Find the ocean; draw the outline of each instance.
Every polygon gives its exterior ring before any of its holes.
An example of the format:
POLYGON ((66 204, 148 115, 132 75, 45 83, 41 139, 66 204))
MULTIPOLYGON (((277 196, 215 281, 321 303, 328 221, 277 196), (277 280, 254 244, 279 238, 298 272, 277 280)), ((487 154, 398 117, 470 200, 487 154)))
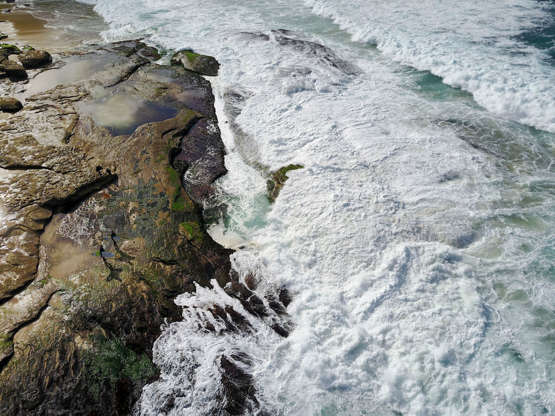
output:
POLYGON ((139 415, 201 416, 218 414, 219 370, 217 356, 248 352, 250 363, 239 362, 253 376, 259 415, 309 416, 402 415, 544 415, 555 414, 554 366, 555 352, 555 147, 555 2, 527 0, 349 0, 202 0, 87 0, 110 26, 102 35, 107 41, 139 37, 169 53, 184 47, 215 56, 223 66, 213 83, 229 173, 218 181, 215 204, 228 207, 209 229, 216 241, 236 250, 232 261, 240 276, 260 276, 260 293, 271 287, 287 286, 293 299, 287 310, 294 328, 288 338, 281 338, 264 322, 249 315, 218 286, 179 296, 175 302, 185 307, 183 321, 167 325, 154 347, 154 360, 161 370, 161 379, 145 387, 136 410, 139 415), (195 309, 211 303, 233 306, 251 322, 252 332, 217 335, 197 329, 195 309), (265 198, 267 173, 292 162, 304 167, 293 172, 274 205, 265 198))

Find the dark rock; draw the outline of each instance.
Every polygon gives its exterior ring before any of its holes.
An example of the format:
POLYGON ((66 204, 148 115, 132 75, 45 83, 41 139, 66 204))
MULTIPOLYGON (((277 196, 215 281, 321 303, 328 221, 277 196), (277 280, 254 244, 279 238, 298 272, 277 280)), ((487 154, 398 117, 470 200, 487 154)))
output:
POLYGON ((145 46, 144 48, 140 48, 137 52, 137 55, 152 61, 160 60, 161 56, 156 48, 145 46))
POLYGON ((290 303, 291 303, 292 299, 290 294, 288 290, 284 287, 281 287, 279 291, 279 299, 282 304, 287 308, 290 303))
POLYGON ((23 107, 20 101, 14 98, 6 97, 1 97, 0 100, 0 111, 10 113, 15 113, 21 110, 23 107))
POLYGON ((0 73, 2 73, 6 76, 13 81, 19 81, 26 80, 28 77, 27 73, 22 65, 19 64, 10 60, 6 59, 0 63, 0 73))
POLYGON ((3 43, 1 44, 0 45, 0 53, 2 54, 6 54, 10 55, 15 54, 20 54, 21 52, 21 50, 16 46, 11 44, 3 43))
POLYGON ((241 32, 242 36, 249 39, 261 41, 273 41, 282 47, 292 49, 308 57, 317 59, 323 64, 336 69, 347 75, 352 76, 359 74, 361 72, 359 68, 341 58, 331 49, 321 44, 311 41, 301 39, 299 34, 289 30, 281 29, 270 31, 271 36, 261 32, 241 32))
POLYGON ((33 69, 42 67, 48 65, 52 62, 52 58, 50 54, 46 51, 40 50, 24 50, 21 54, 17 55, 19 60, 25 69, 33 69))
POLYGON ((0 40, 2 40, 8 38, 8 35, 2 32, 0 32, 0 40))
POLYGON ((256 389, 254 385, 253 377, 235 361, 223 355, 220 360, 221 372, 221 379, 223 390, 223 409, 227 415, 244 415, 249 410, 257 409, 260 406, 256 397, 256 389))
POLYGON ((249 273, 245 278, 245 283, 248 288, 249 289, 253 291, 254 290, 255 290, 258 284, 258 283, 254 274, 253 273, 249 273))
POLYGON ((276 323, 277 324, 273 324, 271 327, 277 334, 284 338, 288 337, 289 336, 289 332, 287 329, 280 325, 276 323))
POLYGON ((210 56, 198 54, 190 50, 185 50, 177 52, 172 58, 170 62, 174 65, 182 64, 185 69, 207 76, 218 76, 219 66, 220 66, 217 60, 210 56))
POLYGON ((160 59, 160 55, 157 49, 149 46, 140 41, 132 40, 130 41, 122 41, 111 44, 110 48, 123 54, 128 57, 135 55, 139 56, 146 59, 151 62, 160 59))

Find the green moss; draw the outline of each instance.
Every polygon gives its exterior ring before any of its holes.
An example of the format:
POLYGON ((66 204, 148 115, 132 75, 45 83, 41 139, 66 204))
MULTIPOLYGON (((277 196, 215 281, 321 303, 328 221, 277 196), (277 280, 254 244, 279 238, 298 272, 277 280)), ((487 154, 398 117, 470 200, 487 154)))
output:
POLYGON ((191 51, 184 51, 184 53, 191 63, 195 61, 200 55, 191 51))
POLYGON ((178 194, 174 200, 172 202, 172 208, 171 206, 172 211, 179 212, 184 212, 186 209, 186 202, 184 198, 181 194, 178 194))
POLYGON ((0 46, 1 50, 9 52, 11 54, 20 54, 21 52, 21 51, 17 46, 10 44, 5 43, 1 43, 0 46))
POLYGON ((277 183, 283 183, 288 179, 287 174, 290 171, 304 168, 305 167, 299 164, 291 164, 281 168, 272 174, 273 178, 277 183))
POLYGON ((37 281, 37 285, 42 288, 53 278, 51 277, 53 276, 49 275, 48 276, 44 278, 37 281))
POLYGON ((194 210, 194 206, 190 200, 186 196, 185 192, 182 187, 178 172, 171 167, 167 167, 167 172, 169 177, 170 185, 173 190, 169 198, 170 200, 170 209, 174 212, 186 212, 194 210))
POLYGON ((171 167, 168 166, 166 169, 168 176, 171 188, 173 189, 172 194, 169 196, 170 200, 170 210, 177 212, 181 212, 185 211, 186 203, 182 193, 181 181, 179 175, 177 171, 171 167))
POLYGON ((170 182, 173 187, 180 187, 181 183, 178 172, 174 169, 171 167, 167 167, 166 170, 168 174, 170 182))
POLYGON ((200 224, 196 222, 191 221, 185 222, 180 224, 180 229, 188 240, 198 245, 202 244, 204 237, 204 233, 202 228, 200 224))
POLYGON ((11 337, 7 334, 0 334, 0 351, 11 348, 13 345, 13 341, 11 337))
POLYGON ((192 120, 198 117, 199 117, 198 113, 190 109, 185 109, 187 110, 182 110, 179 115, 180 119, 180 123, 184 125, 188 125, 192 120))
POLYGON ((157 373, 157 369, 146 354, 137 354, 132 350, 120 339, 102 339, 97 339, 95 343, 95 353, 89 352, 87 359, 88 373, 92 382, 91 391, 99 391, 102 383, 108 382, 113 385, 119 380, 126 378, 137 384, 143 384, 154 377, 157 373))
POLYGON ((297 164, 290 164, 279 169, 271 174, 271 178, 267 182, 268 198, 271 203, 275 201, 288 178, 287 173, 290 171, 304 168, 304 166, 297 164))

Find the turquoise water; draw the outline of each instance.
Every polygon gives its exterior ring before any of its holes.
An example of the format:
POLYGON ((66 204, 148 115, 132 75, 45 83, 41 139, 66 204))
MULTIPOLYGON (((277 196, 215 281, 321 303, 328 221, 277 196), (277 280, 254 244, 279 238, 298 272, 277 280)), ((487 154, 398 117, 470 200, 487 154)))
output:
POLYGON ((552 0, 538 0, 539 3, 546 8, 546 14, 544 18, 538 20, 536 26, 531 29, 520 34, 515 38, 535 48, 545 51, 546 55, 546 61, 551 65, 555 65, 555 5, 552 0))

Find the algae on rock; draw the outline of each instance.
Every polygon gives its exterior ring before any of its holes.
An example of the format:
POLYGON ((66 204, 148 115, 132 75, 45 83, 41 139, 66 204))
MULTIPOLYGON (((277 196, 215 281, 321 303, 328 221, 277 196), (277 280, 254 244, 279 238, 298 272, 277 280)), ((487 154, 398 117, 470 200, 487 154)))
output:
POLYGON ((269 178, 267 182, 268 198, 272 204, 277 198, 281 190, 285 184, 288 179, 287 173, 291 171, 304 168, 305 167, 299 164, 290 164, 279 169, 271 173, 270 180, 269 178))

